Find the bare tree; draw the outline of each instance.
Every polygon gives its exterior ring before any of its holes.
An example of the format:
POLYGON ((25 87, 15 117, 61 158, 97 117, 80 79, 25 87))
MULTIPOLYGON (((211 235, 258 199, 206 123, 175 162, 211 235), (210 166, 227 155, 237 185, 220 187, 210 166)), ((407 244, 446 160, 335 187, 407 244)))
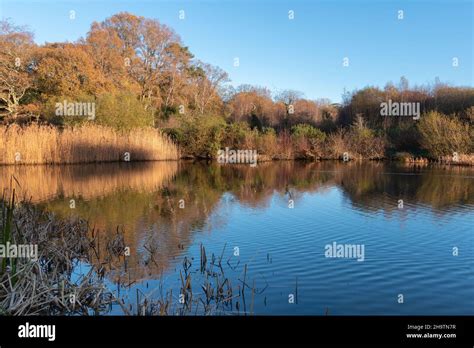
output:
POLYGON ((282 102, 287 106, 292 105, 298 100, 302 98, 303 98, 304 94, 302 92, 294 90, 288 89, 280 92, 276 95, 275 99, 278 101, 282 102))
POLYGON ((194 87, 192 92, 194 105, 200 114, 204 114, 205 111, 214 109, 222 103, 221 95, 225 93, 224 84, 229 81, 228 74, 219 67, 198 61, 195 66, 194 83, 194 87))

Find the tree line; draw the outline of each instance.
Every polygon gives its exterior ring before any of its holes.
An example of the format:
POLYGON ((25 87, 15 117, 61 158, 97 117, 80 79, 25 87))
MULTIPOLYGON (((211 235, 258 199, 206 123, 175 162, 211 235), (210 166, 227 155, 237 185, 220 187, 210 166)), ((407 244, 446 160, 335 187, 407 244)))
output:
POLYGON ((327 99, 309 100, 299 91, 285 90, 274 93, 265 87, 248 85, 231 86, 227 73, 221 69, 196 58, 172 29, 156 20, 124 12, 113 15, 101 22, 93 22, 85 37, 73 42, 36 44, 30 31, 5 20, 0 23, 0 121, 5 124, 45 123, 60 127, 91 122, 124 130, 140 127, 154 127, 162 129, 178 143, 186 156, 213 158, 218 149, 227 146, 256 149, 271 158, 339 158, 343 152, 351 152, 354 157, 383 158, 391 154, 403 152, 435 158, 453 153, 474 153, 474 89, 470 87, 455 87, 437 81, 427 86, 409 86, 408 80, 402 77, 397 85, 389 83, 383 88, 370 86, 351 92, 344 92, 341 103, 332 103, 327 99), (389 100, 395 102, 418 102, 423 116, 419 121, 408 117, 381 117, 380 104, 389 100), (96 112, 93 120, 83 117, 68 117, 57 112, 57 105, 67 102, 94 103, 96 112))

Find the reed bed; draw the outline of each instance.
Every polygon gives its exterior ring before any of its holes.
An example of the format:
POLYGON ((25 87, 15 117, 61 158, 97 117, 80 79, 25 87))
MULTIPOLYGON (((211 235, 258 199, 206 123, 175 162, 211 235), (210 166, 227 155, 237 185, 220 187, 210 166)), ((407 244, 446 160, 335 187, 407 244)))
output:
POLYGON ((438 162, 442 164, 447 164, 452 165, 452 164, 464 166, 474 166, 474 154, 460 154, 456 157, 452 156, 443 156, 438 159, 438 162))
POLYGON ((15 244, 29 244, 38 246, 38 254, 35 258, 15 257, 3 257, 0 272, 0 315, 60 315, 79 314, 84 315, 105 313, 109 309, 113 299, 113 294, 105 287, 103 282, 93 268, 82 274, 74 274, 79 261, 87 259, 92 246, 87 236, 88 225, 83 221, 58 221, 50 214, 39 211, 28 204, 16 204, 14 192, 7 200, 4 194, 0 207, 1 236, 3 243, 7 242, 15 244))
MULTIPOLYGON (((180 289, 176 295, 171 291, 164 292, 162 286, 158 287, 159 296, 156 300, 153 290, 149 295, 137 290, 136 307, 130 306, 124 313, 144 316, 165 315, 254 315, 255 295, 262 295, 268 286, 267 282, 262 289, 255 286, 255 279, 251 283, 247 276, 247 264, 242 264, 238 261, 233 265, 231 261, 232 256, 225 258, 226 245, 218 255, 212 253, 209 257, 205 248, 201 243, 200 250, 199 267, 195 267, 192 259, 184 257, 179 273, 180 277, 180 289), (231 279, 228 275, 229 272, 238 272, 237 283, 233 285, 231 279), (246 288, 250 298, 246 299, 246 288)), ((154 252, 150 251, 152 258, 154 252)))
POLYGON ((1 139, 0 144, 0 164, 60 164, 131 161, 179 160, 179 152, 177 146, 167 137, 158 130, 150 128, 139 128, 121 132, 108 127, 93 125, 85 125, 74 127, 68 127, 61 129, 57 127, 33 124, 25 127, 16 125, 0 126, 1 139))
MULTIPOLYGON (((13 257, 0 258, 0 315, 106 315, 115 306, 120 307, 124 315, 220 315, 231 314, 244 315, 253 313, 255 295, 262 293, 265 289, 256 289, 254 281, 252 286, 247 278, 247 265, 242 265, 243 271, 239 271, 240 262, 232 264, 231 257, 225 260, 225 246, 220 255, 211 254, 208 258, 205 248, 201 245, 200 265, 197 269, 190 259, 185 256, 180 270, 181 284, 179 292, 175 293, 171 290, 164 291, 162 283, 146 294, 136 289, 136 305, 130 301, 131 286, 137 282, 130 280, 130 263, 124 253, 125 247, 123 232, 118 228, 116 234, 111 238, 101 239, 101 234, 95 229, 90 230, 88 223, 82 219, 58 220, 50 213, 36 208, 28 202, 23 201, 16 203, 13 188, 8 195, 4 193, 0 203, 0 241, 4 243, 23 244, 34 244, 38 246, 37 258, 13 257), (240 273, 237 286, 233 286, 227 273, 231 271, 240 273), (119 290, 112 290, 106 286, 106 279, 113 279, 119 290), (246 303, 245 292, 247 288, 248 293, 250 303, 246 303)), ((156 252, 152 245, 145 244, 145 248, 149 253, 151 262, 155 262, 156 252)))

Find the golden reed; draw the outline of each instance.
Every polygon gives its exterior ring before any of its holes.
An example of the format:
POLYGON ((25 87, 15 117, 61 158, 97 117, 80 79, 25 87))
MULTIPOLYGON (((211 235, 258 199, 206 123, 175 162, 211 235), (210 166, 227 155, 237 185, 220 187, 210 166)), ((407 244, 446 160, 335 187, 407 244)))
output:
POLYGON ((125 132, 121 132, 108 127, 93 125, 86 125, 61 129, 56 127, 41 125, 32 125, 24 127, 16 125, 0 126, 0 164, 61 164, 107 162, 123 161, 128 159, 134 161, 175 160, 179 159, 179 150, 175 144, 158 130, 150 128, 136 129, 125 132))

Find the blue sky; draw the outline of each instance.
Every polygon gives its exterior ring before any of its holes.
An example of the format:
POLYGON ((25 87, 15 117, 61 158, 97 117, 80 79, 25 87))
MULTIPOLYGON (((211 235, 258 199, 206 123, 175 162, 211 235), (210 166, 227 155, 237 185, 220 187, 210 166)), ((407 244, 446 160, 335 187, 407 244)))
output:
POLYGON ((0 17, 12 19, 15 24, 28 26, 35 34, 36 42, 74 41, 86 35, 92 21, 100 21, 118 12, 125 11, 159 20, 173 28, 198 59, 219 66, 229 73, 233 85, 250 84, 265 86, 275 91, 289 88, 301 91, 309 98, 329 98, 336 102, 340 101, 343 91, 373 85, 383 87, 387 81, 398 82, 401 76, 407 77, 411 85, 432 83, 437 76, 442 81, 456 85, 473 86, 473 45, 473 0, 348 1, 294 0, 202 0, 182 1, 160 0, 136 0, 132 1, 88 0, 53 1, 43 0, 0 0, 0 17), (349 67, 343 67, 343 57, 349 57, 349 67), (453 57, 458 58, 459 67, 452 67, 453 57), (179 10, 184 10, 186 18, 179 20, 179 10), (239 57, 240 67, 233 67, 235 57, 239 57), (71 10, 75 10, 76 18, 72 21, 69 16, 71 10), (294 10, 294 20, 289 20, 288 12, 294 10), (398 19, 398 10, 403 10, 403 20, 398 19))

